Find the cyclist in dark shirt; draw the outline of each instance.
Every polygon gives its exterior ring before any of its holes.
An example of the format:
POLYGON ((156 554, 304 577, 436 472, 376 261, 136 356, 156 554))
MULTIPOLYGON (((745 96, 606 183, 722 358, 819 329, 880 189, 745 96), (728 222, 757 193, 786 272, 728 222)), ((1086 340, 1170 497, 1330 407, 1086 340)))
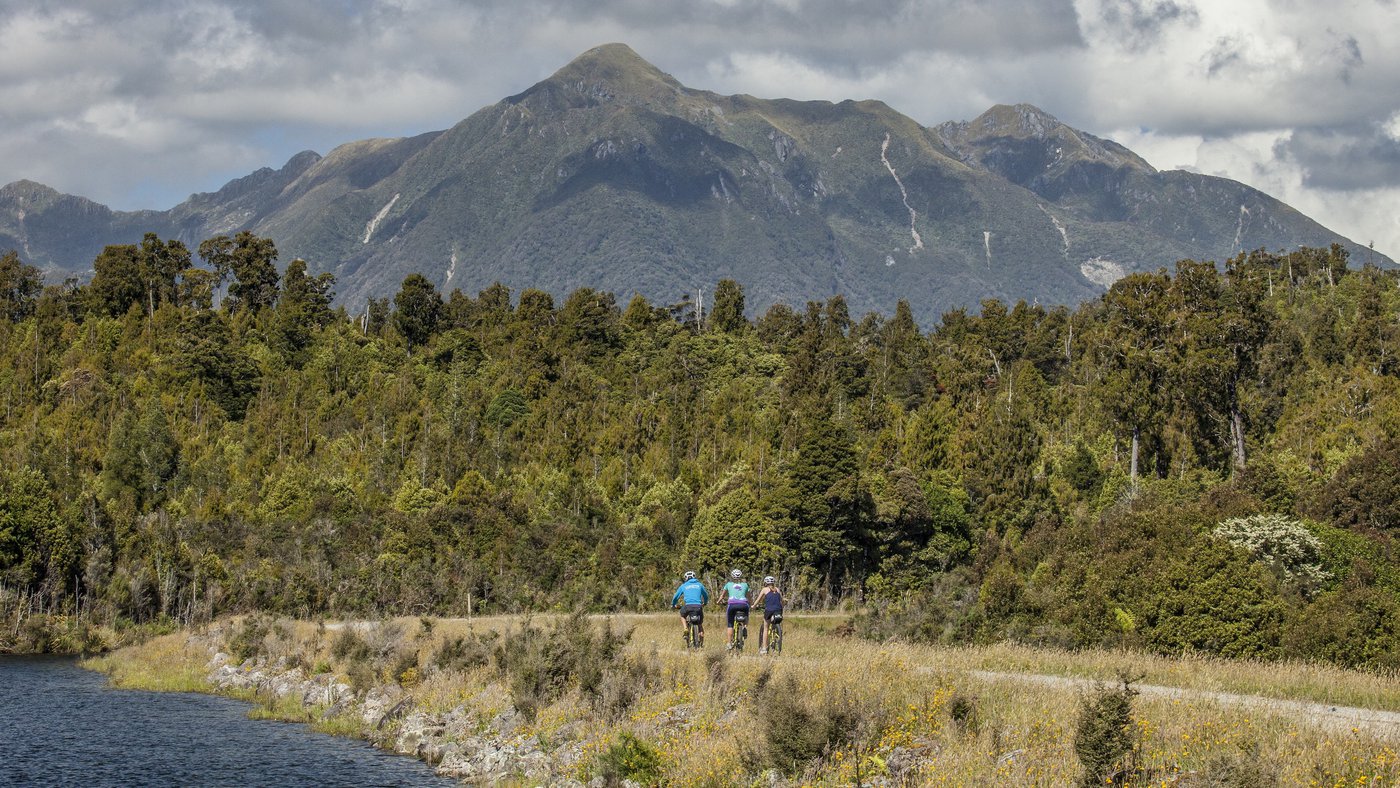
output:
POLYGON ((783 613, 783 602, 782 595, 776 586, 775 577, 768 576, 763 579, 763 585, 754 602, 755 607, 761 605, 763 609, 763 620, 760 624, 759 635, 759 653, 764 654, 767 650, 767 641, 768 627, 774 615, 783 613))

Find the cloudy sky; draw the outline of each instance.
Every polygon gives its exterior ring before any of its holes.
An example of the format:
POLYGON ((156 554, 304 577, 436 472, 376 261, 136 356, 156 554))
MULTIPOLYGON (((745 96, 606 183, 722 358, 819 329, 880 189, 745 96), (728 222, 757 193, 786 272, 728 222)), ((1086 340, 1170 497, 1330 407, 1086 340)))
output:
POLYGON ((1071 125, 1124 143, 1160 168, 1184 168, 1237 179, 1275 195, 1356 241, 1400 257, 1400 0, 819 0, 69 0, 0 0, 0 184, 27 178, 122 209, 165 208, 263 166, 279 167, 300 149, 325 153, 342 142, 444 129, 483 106, 521 91, 593 45, 620 40, 689 86, 733 93, 813 99, 878 98, 925 124, 971 119, 995 103, 1031 102, 1071 125))

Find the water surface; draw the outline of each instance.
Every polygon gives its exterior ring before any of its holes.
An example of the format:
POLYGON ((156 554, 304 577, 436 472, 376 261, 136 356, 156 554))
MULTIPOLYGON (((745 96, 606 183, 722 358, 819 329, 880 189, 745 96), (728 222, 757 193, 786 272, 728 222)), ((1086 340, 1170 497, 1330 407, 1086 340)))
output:
POLYGON ((110 689, 103 675, 79 668, 71 658, 0 657, 0 786, 446 786, 453 782, 435 776, 427 765, 415 759, 390 754, 359 741, 316 733, 303 725, 247 719, 249 704, 226 698, 186 693, 160 693, 110 689))

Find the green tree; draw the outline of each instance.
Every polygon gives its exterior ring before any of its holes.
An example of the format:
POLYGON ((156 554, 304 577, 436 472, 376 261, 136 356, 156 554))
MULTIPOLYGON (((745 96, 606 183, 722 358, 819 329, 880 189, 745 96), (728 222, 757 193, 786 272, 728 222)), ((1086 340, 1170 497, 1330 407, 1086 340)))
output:
POLYGON ((314 277, 307 275, 305 261, 298 258, 290 262, 284 274, 282 287, 276 310, 276 326, 285 346, 292 354, 299 354, 309 346, 313 332, 330 324, 334 317, 330 305, 334 298, 333 288, 335 281, 334 275, 325 272, 314 277))
POLYGON ((1159 472, 1165 468, 1166 457, 1161 450, 1161 433, 1163 417, 1168 410, 1165 381, 1169 338, 1170 304, 1168 295, 1172 280, 1163 270, 1153 274, 1145 273, 1131 274, 1115 282, 1102 300, 1103 314, 1093 344, 1096 354, 1098 399, 1112 420, 1127 433, 1130 441, 1130 476, 1135 484, 1140 468, 1144 444, 1156 459, 1155 467, 1159 472))
POLYGON ((179 446, 171 431, 164 411, 156 400, 151 400, 139 418, 127 410, 122 413, 111 433, 103 464, 102 482, 105 495, 110 499, 130 498, 139 511, 148 511, 165 499, 169 492, 168 485, 178 469, 179 446))
POLYGON ((33 313, 36 299, 42 289, 42 275, 36 267, 23 263, 16 251, 12 250, 0 255, 0 318, 17 323, 33 313))
POLYGON ((1324 488, 1321 503, 1322 513, 1340 525, 1357 529, 1390 532, 1400 528, 1400 437, 1386 437, 1368 446, 1362 452, 1346 462, 1324 488))
POLYGON ((724 333, 737 333, 749 327, 744 315, 745 302, 742 286, 733 279, 721 279, 714 292, 714 304, 709 317, 709 323, 712 330, 724 333))
POLYGON ((139 247, 137 257, 139 275, 145 291, 147 315, 152 317, 158 304, 177 302, 177 279, 180 273, 190 267, 191 255, 183 243, 177 240, 162 241, 156 233, 146 233, 139 247))
POLYGON ((72 523, 66 521, 55 504, 52 489, 42 475, 29 467, 0 470, 0 576, 7 585, 33 589, 47 581, 52 595, 63 592, 77 563, 81 550, 77 532, 72 523))
POLYGON ((133 303, 144 303, 146 292, 145 280, 139 247, 134 244, 121 245, 107 245, 95 259, 93 265, 94 275, 87 289, 92 309, 103 314, 118 316, 126 313, 133 303))
POLYGON ((760 576, 764 573, 777 572, 782 565, 784 553, 774 524, 764 516, 752 491, 745 485, 724 495, 714 505, 700 509, 686 541, 686 558, 703 574, 727 575, 730 570, 737 568, 751 576, 760 576))
POLYGON ((809 424, 807 434, 788 469, 787 476, 792 492, 785 519, 791 522, 784 538, 786 546, 804 564, 817 570, 827 590, 838 591, 853 560, 864 555, 863 532, 873 513, 873 500, 860 482, 854 448, 846 430, 824 414, 817 414, 809 424))
POLYGON ((396 328, 412 346, 422 346, 436 332, 442 314, 443 304, 440 296, 434 285, 420 274, 410 274, 403 282, 399 291, 394 298, 394 320, 396 328))
POLYGON ((571 293, 559 311, 559 339, 565 346, 578 349, 585 357, 595 357, 621 346, 620 315, 613 294, 598 291, 591 288, 579 288, 571 293))
POLYGON ((219 284, 231 274, 235 282, 229 286, 226 307, 231 311, 243 309, 256 313, 273 306, 277 302, 279 276, 275 265, 278 255, 275 243, 269 238, 262 238, 245 229, 231 239, 222 235, 202 242, 198 250, 200 256, 214 268, 219 284))

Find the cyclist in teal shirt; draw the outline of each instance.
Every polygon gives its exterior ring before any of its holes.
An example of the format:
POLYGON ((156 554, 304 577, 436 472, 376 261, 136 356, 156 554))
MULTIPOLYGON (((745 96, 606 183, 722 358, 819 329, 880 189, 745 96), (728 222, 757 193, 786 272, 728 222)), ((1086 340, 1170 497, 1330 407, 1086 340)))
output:
POLYGON ((750 604, 748 599, 749 587, 747 583, 743 581, 743 573, 735 568, 731 573, 731 580, 725 585, 723 592, 727 600, 727 649, 733 648, 733 631, 736 614, 742 610, 747 617, 750 604))

